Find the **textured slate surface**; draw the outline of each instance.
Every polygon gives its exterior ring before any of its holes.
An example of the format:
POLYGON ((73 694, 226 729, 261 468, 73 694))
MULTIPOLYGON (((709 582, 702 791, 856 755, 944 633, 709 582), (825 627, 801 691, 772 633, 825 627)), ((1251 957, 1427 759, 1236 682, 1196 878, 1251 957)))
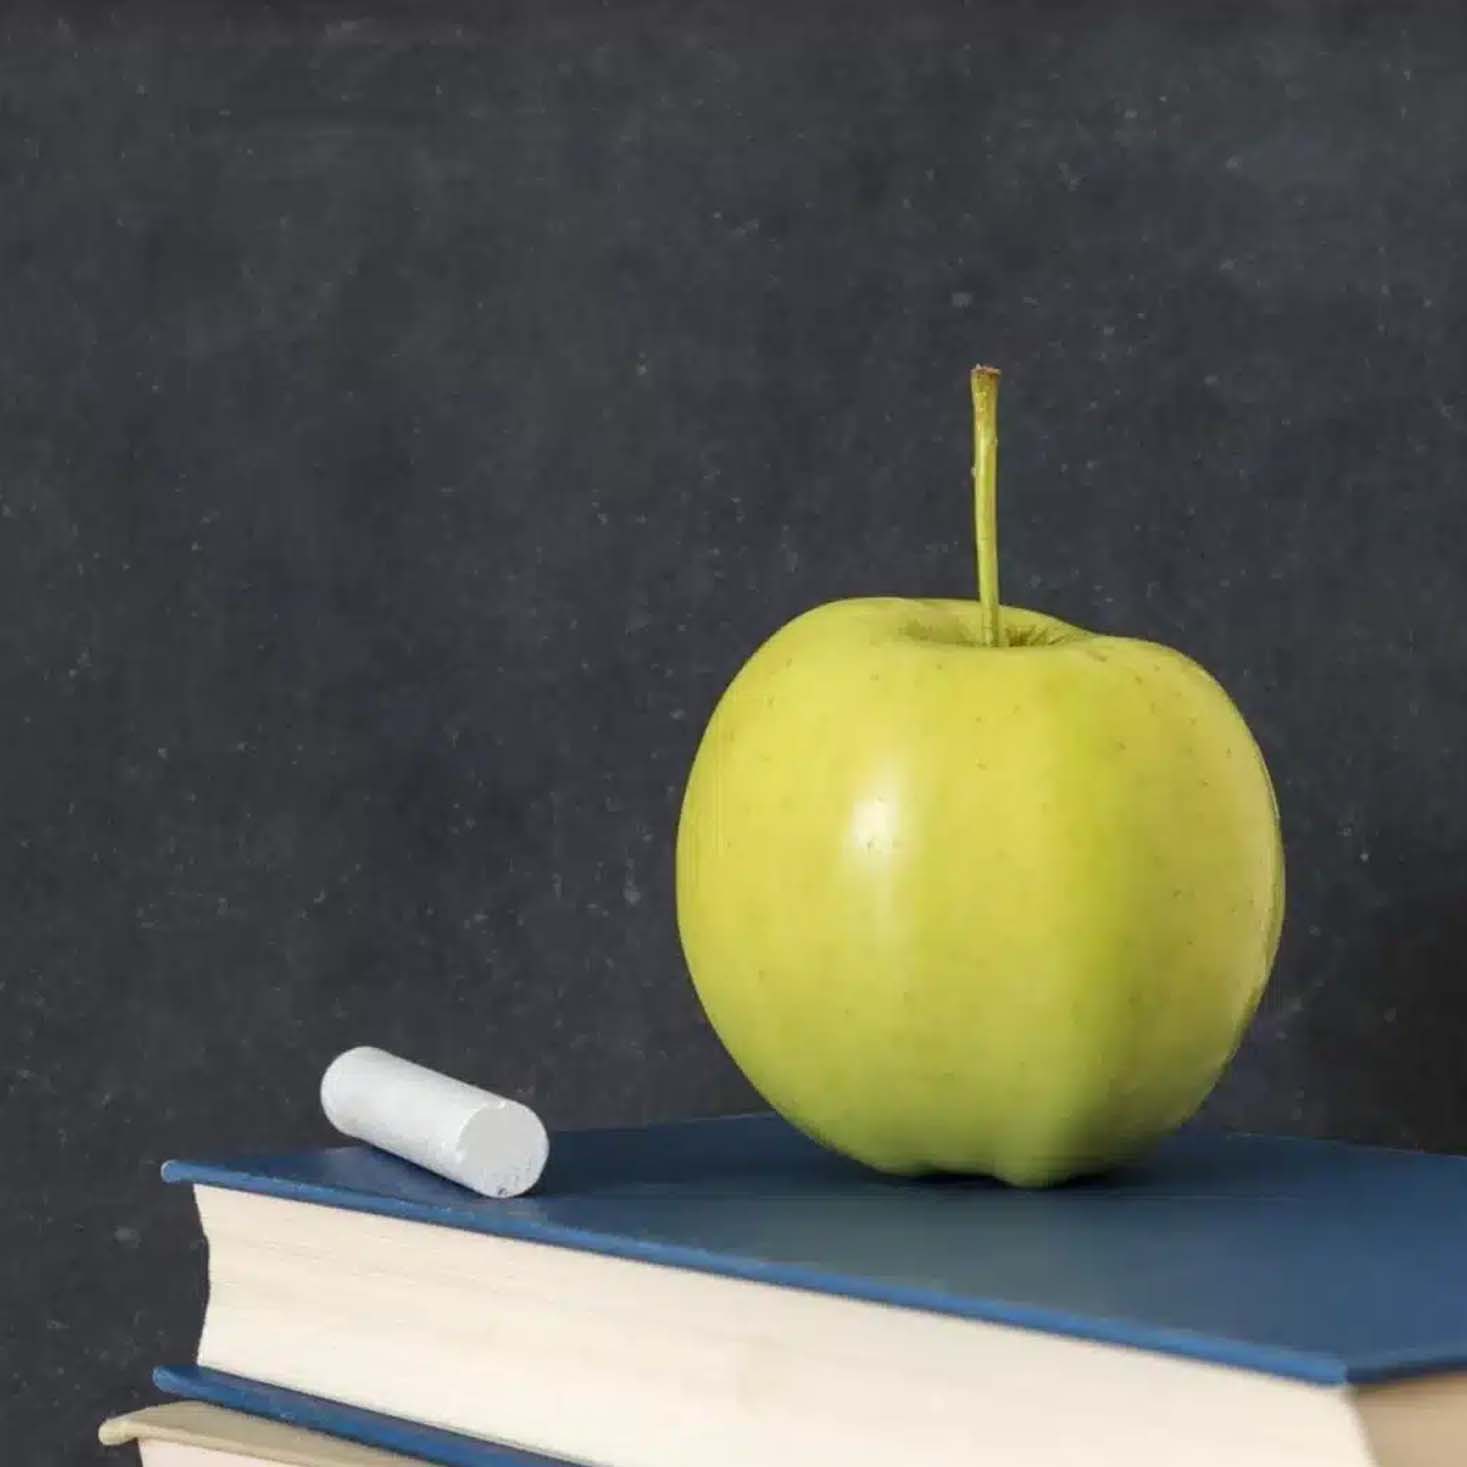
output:
POLYGON ((533 1099, 559 1124, 709 1112, 749 1103, 684 986, 670 903, 670 840, 684 771, 715 695, 758 640, 811 602, 862 592, 961 594, 971 587, 963 369, 976 357, 1005 365, 1003 547, 1008 596, 1085 624, 1173 641, 1218 673, 1254 725, 1277 777, 1290 847, 1291 915, 1275 989, 1212 1113, 1230 1123, 1445 1148, 1467 1146, 1467 1099, 1459 1080, 1467 932, 1467 584, 1460 549, 1467 535, 1467 302, 1458 265, 1467 228, 1467 27, 1444 6, 946 4, 854 8, 550 4, 541 8, 151 6, 6 14, 0 60, 0 855, 6 938, 0 961, 1 1389, 17 1458, 90 1462, 93 1420, 146 1392, 146 1367, 189 1351, 202 1269, 186 1204, 155 1183, 162 1155, 324 1140, 312 1088, 334 1050, 370 1040, 533 1099))

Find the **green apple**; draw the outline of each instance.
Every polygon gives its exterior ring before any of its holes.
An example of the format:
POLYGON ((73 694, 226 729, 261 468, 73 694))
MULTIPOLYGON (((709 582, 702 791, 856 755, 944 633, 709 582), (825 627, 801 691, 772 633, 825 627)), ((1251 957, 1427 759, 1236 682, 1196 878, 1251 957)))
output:
POLYGON ((1097 635, 998 602, 994 526, 996 372, 979 368, 973 376, 981 601, 860 599, 819 606, 778 631, 742 668, 718 704, 695 756, 677 841, 677 911, 685 956, 702 1005, 736 1062, 773 1108, 815 1139, 888 1173, 974 1172, 1035 1186, 1106 1168, 1138 1153, 1192 1114, 1216 1082, 1256 1007, 1276 953, 1283 912, 1283 862, 1276 802, 1260 750, 1220 685, 1183 654, 1149 642, 1097 635))

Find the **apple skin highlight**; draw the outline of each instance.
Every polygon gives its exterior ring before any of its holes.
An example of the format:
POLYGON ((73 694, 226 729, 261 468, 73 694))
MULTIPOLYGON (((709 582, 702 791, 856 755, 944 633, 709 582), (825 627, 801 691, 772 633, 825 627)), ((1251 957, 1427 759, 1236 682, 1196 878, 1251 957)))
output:
POLYGON ((715 708, 693 763, 677 830, 677 921, 698 998, 735 1061, 768 1103, 815 1139, 887 1173, 977 1172, 1022 1185, 1049 1185, 1131 1159, 1193 1114, 1217 1081, 1257 1006, 1276 954, 1284 911, 1284 866, 1276 799, 1261 753, 1238 710, 1209 674, 1177 651, 1146 641, 1092 635, 1038 613, 972 601, 866 598, 821 605, 780 629, 741 669, 715 708))

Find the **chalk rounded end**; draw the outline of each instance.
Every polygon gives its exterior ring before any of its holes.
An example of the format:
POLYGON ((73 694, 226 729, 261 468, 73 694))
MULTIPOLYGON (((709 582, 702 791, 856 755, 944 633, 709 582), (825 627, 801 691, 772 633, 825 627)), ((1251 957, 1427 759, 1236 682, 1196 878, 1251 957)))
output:
POLYGON ((486 1196, 504 1198, 522 1195, 533 1187, 543 1172, 549 1156, 549 1137, 541 1118, 528 1107, 508 1099, 482 1107, 466 1124, 458 1142, 457 1179, 486 1196))

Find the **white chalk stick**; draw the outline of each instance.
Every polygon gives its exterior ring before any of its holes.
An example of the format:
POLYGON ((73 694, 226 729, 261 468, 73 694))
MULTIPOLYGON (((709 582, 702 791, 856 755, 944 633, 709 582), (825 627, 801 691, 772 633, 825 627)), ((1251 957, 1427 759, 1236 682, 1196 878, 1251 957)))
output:
POLYGON ((375 1048, 363 1046, 342 1053, 328 1066, 321 1083, 321 1103, 330 1123, 346 1135, 362 1140, 490 1197, 514 1197, 528 1191, 540 1177, 548 1157, 549 1139, 540 1117, 527 1106, 457 1080, 375 1048))

